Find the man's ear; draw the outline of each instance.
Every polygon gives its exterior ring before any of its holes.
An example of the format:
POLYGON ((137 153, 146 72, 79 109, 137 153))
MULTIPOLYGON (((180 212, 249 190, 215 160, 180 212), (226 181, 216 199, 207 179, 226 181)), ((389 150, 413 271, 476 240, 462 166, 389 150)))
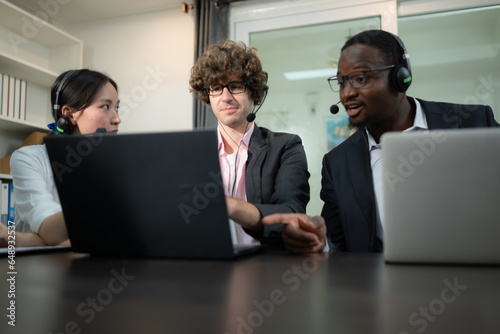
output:
POLYGON ((69 120, 70 119, 73 125, 76 125, 76 121, 79 116, 80 113, 76 112, 73 108, 67 106, 63 106, 61 111, 62 115, 66 116, 69 120))

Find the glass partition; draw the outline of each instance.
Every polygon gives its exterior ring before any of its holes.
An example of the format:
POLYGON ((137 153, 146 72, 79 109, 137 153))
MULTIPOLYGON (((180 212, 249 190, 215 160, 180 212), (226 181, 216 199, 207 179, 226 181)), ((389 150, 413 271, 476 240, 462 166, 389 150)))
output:
POLYGON ((381 24, 380 17, 366 17, 368 18, 251 33, 250 44, 257 49, 265 71, 269 74, 269 94, 261 110, 257 115, 255 122, 260 126, 266 127, 273 131, 288 132, 298 134, 302 139, 306 152, 310 174, 311 200, 307 208, 308 213, 319 215, 323 204, 319 197, 321 185, 321 167, 323 155, 350 135, 351 131, 348 127, 348 118, 342 106, 338 115, 332 115, 329 110, 331 105, 339 102, 339 96, 329 88, 327 78, 336 74, 336 68, 341 48, 347 39, 359 32, 368 29, 380 29, 381 24))
POLYGON ((413 73, 413 82, 408 91, 408 95, 428 100, 458 103, 490 105, 494 109, 496 119, 500 120, 500 5, 403 17, 398 18, 398 30, 410 56, 413 73))

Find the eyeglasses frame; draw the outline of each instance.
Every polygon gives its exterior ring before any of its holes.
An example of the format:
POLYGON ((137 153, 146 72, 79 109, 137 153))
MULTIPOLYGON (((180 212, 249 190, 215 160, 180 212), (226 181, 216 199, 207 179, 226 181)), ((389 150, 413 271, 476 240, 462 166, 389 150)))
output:
POLYGON ((344 84, 346 78, 353 88, 358 89, 365 87, 367 83, 367 80, 366 73, 386 70, 397 67, 395 66, 397 65, 390 65, 386 66, 369 70, 364 70, 354 71, 344 76, 333 76, 327 79, 328 82, 330 87, 333 92, 339 92, 343 90, 345 85, 341 87, 337 85, 339 87, 337 91, 334 89, 331 82, 338 80, 339 77, 344 79, 344 84), (362 72, 364 76, 364 84, 360 87, 354 87, 352 81, 350 77, 354 72, 362 72))
MULTIPOLYGON (((245 93, 248 85, 249 87, 250 83, 249 81, 231 81, 233 82, 229 82, 227 85, 220 85, 221 86, 222 86, 222 89, 220 94, 211 94, 210 92, 210 88, 204 85, 204 89, 205 88, 208 95, 213 97, 220 96, 223 94, 224 88, 228 88, 227 89, 230 93, 234 95, 239 94, 245 93), (230 90, 229 86, 235 83, 243 83, 244 85, 244 89, 242 92, 234 93, 230 90)), ((218 83, 216 86, 220 86, 219 85, 218 83)))

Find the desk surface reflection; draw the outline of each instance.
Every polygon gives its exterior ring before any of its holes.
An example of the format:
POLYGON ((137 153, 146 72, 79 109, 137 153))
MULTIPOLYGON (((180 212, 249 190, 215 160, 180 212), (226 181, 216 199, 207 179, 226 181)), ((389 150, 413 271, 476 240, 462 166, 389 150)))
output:
MULTIPOLYGON (((318 254, 303 256, 274 252, 266 252, 234 261, 223 261, 94 257, 68 252, 64 253, 16 256, 15 299, 7 296, 12 283, 4 279, 1 283, 3 319, 0 327, 2 333, 95 333, 217 333, 224 334, 277 333, 486 333, 498 334, 500 328, 500 266, 386 265, 381 254, 318 254), (9 302, 15 300, 15 327, 9 324, 9 302)), ((9 272, 7 258, 1 258, 0 269, 5 274, 9 272)))

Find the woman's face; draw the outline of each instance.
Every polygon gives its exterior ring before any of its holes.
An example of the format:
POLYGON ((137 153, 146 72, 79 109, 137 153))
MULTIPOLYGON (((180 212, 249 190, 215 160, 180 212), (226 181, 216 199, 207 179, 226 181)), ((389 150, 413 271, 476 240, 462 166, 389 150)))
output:
POLYGON ((121 120, 118 114, 119 104, 120 103, 117 92, 113 85, 108 82, 98 91, 90 105, 86 108, 69 114, 68 116, 71 120, 74 126, 74 134, 90 134, 96 132, 97 129, 102 128, 106 129, 106 132, 113 133, 117 133, 121 120))

